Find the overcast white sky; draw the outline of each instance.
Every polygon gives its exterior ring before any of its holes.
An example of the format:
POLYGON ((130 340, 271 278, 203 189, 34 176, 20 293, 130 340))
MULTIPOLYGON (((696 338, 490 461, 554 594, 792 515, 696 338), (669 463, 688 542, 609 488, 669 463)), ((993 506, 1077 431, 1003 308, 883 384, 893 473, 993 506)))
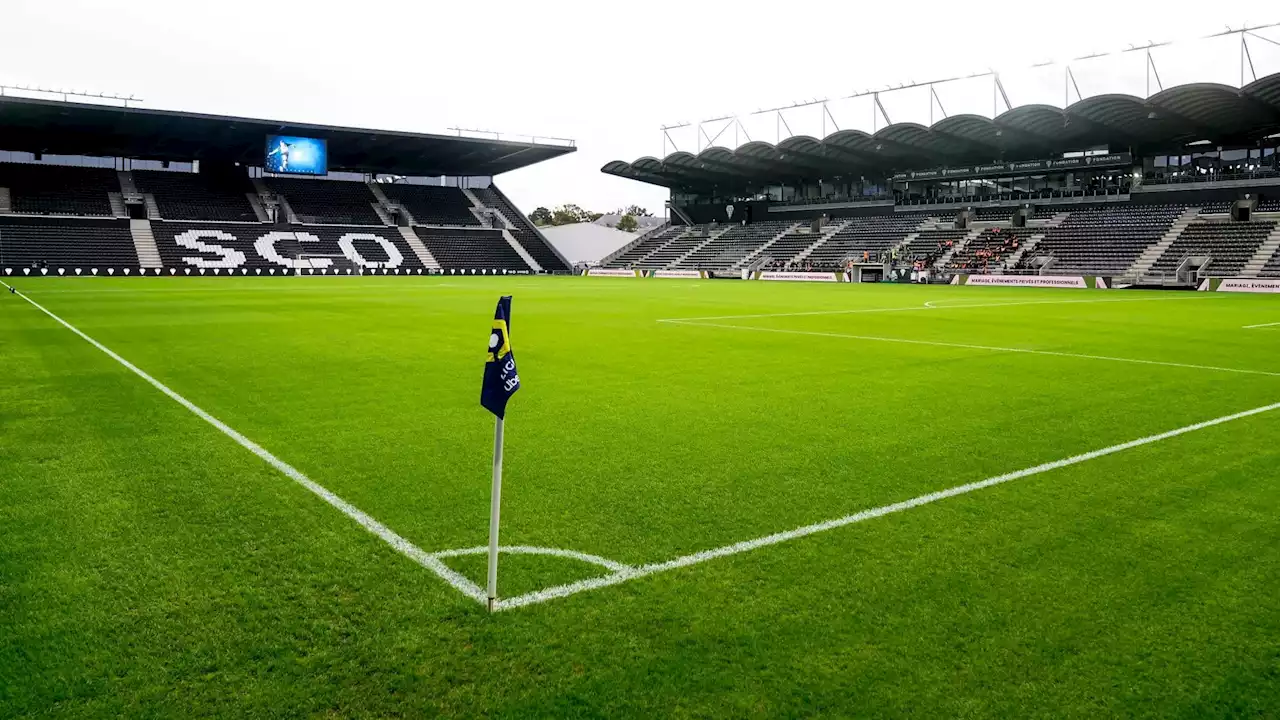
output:
MULTIPOLYGON (((434 133, 455 126, 575 138, 578 153, 500 177, 497 182, 525 210, 571 202, 603 212, 634 202, 660 213, 666 191, 599 173, 608 160, 663 154, 662 125, 740 113, 753 139, 777 141, 774 116, 744 117, 755 110, 818 98, 841 98, 859 90, 1001 69, 1012 104, 1063 103, 1063 68, 1026 69, 1030 64, 1120 49, 1134 43, 1196 37, 1241 24, 1280 23, 1280 3, 1271 0, 1079 2, 855 2, 848 0, 786 2, 667 0, 433 2, 429 0, 382 0, 372 3, 283 0, 128 0, 4 0, 0 46, 0 83, 41 85, 137 94, 150 107, 434 133)), ((1239 84, 1239 42, 1231 39, 1158 48, 1154 54, 1165 87, 1196 80, 1239 84)), ((1082 94, 1145 91, 1142 52, 1074 64, 1082 94)), ((993 89, 989 81, 970 80, 937 88, 946 112, 992 114, 993 89)), ((905 91, 883 96, 892 121, 929 122, 928 91, 905 91)), ((848 100, 830 104, 839 127, 871 130, 873 119, 869 100, 848 100)), ((1257 75, 1280 72, 1280 45, 1250 40, 1257 75)), ((820 135, 823 127, 818 109, 787 112, 792 132, 820 135)), ((698 150, 694 129, 671 133, 681 150, 698 150)), ((1280 28, 1258 32, 1280 42, 1280 28)), ((731 129, 716 141, 732 145, 731 129)))

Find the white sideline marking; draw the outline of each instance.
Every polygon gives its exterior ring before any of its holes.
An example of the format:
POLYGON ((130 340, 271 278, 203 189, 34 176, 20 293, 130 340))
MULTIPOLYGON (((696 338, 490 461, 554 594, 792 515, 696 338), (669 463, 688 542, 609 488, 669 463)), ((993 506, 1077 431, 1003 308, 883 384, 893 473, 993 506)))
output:
POLYGON ((1243 329, 1253 329, 1271 327, 1276 326, 1280 326, 1280 322, 1276 322, 1272 323, 1259 324, 1255 325, 1244 326, 1243 329))
MULTIPOLYGON (((397 551, 433 572, 463 594, 482 604, 486 602, 486 592, 475 583, 451 569, 437 557, 422 550, 384 525, 309 478, 299 471, 180 395, 159 381, 22 293, 16 292, 18 296, 149 383, 157 389, 332 506, 384 541, 397 551)), ((0 281, 7 289, 11 286, 0 281)))
POLYGON ((955 310, 962 309, 1042 305, 1118 303, 1199 300, 1207 300, 1216 296, 1204 295, 1185 297, 1116 298, 1108 299, 1057 300, 979 303, 960 305, 934 306, 931 301, 920 306, 842 310, 833 310, 733 315, 659 319, 658 322, 670 322, 788 317, 918 311, 931 310, 955 310))
POLYGON ((789 334, 929 346, 1038 355, 1117 362, 1245 374, 1280 377, 1280 372, 1275 372, 1140 359, 1063 352, 1022 348, 1015 348, 898 338, 759 327, 673 320, 664 320, 669 324, 789 334))
POLYGON ((664 562, 644 565, 629 570, 623 569, 606 576, 553 587, 500 601, 496 609, 506 610, 544 602, 586 591, 614 585, 631 580, 761 548, 828 531, 1035 475, 1063 468, 1218 425, 1280 409, 1280 402, 1216 418, 1169 431, 1032 467, 922 495, 896 503, 865 510, 838 518, 679 557, 664 562))

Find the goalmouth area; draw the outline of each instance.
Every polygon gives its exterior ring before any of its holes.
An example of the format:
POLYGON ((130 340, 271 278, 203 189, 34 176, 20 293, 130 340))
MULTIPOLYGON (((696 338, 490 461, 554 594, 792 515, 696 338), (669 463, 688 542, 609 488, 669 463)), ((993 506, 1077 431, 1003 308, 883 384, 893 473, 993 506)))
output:
POLYGON ((192 715, 501 716, 1056 715, 1256 716, 1280 707, 1280 361, 1280 304, 1266 294, 1186 292, 555 277, 270 278, 5 278, 0 304, 0 678, 0 715, 192 715), (484 340, 498 295, 514 295, 511 335, 523 384, 507 411, 501 612, 489 615, 475 595, 484 582, 492 419, 478 404, 484 340))

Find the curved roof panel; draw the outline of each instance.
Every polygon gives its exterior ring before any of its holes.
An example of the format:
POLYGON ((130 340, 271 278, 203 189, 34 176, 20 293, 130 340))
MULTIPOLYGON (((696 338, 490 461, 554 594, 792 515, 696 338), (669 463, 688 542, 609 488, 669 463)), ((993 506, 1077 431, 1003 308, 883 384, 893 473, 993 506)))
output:
POLYGON ((713 146, 694 156, 686 152, 676 152, 662 160, 646 157, 630 163, 615 160, 602 167, 602 172, 670 187, 701 188, 747 187, 797 177, 870 176, 964 164, 1038 159, 1099 146, 1123 147, 1135 151, 1168 149, 1196 139, 1231 143, 1248 142, 1280 132, 1280 73, 1260 79, 1240 89, 1213 83, 1197 83, 1168 88, 1146 99, 1130 95, 1112 94, 1089 97, 1063 108, 1040 104, 1015 107, 992 119, 976 115, 960 115, 944 118, 928 127, 914 123, 894 123, 872 134, 853 129, 836 131, 822 139, 799 135, 782 141, 777 146, 761 141, 748 142, 734 150, 713 146))

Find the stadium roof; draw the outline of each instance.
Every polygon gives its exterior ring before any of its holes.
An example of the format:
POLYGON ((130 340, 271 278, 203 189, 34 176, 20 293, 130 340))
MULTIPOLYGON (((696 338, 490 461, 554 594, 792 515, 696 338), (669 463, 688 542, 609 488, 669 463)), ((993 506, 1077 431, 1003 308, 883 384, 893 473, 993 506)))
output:
POLYGON ((893 172, 998 161, 1032 160, 1095 147, 1128 148, 1137 153, 1177 147, 1188 142, 1207 140, 1223 144, 1250 143, 1280 130, 1280 76, 1278 72, 1239 89, 1225 85, 1200 83, 1172 87, 1145 99, 1130 95, 1110 94, 1086 98, 1063 109, 1048 105, 1017 106, 993 119, 975 115, 953 115, 928 127, 913 123, 894 123, 872 134, 856 130, 840 130, 822 139, 798 135, 777 143, 749 142, 733 150, 712 146, 699 153, 675 152, 663 159, 644 157, 632 162, 612 161, 600 169, 605 173, 674 189, 699 190, 740 188, 774 182, 842 176, 886 176, 893 172))
POLYGON ((58 101, 0 95, 0 150, 175 161, 222 160, 261 167, 267 134, 288 134, 327 139, 330 170, 421 176, 476 176, 500 174, 575 151, 573 144, 545 144, 353 128, 58 101))

